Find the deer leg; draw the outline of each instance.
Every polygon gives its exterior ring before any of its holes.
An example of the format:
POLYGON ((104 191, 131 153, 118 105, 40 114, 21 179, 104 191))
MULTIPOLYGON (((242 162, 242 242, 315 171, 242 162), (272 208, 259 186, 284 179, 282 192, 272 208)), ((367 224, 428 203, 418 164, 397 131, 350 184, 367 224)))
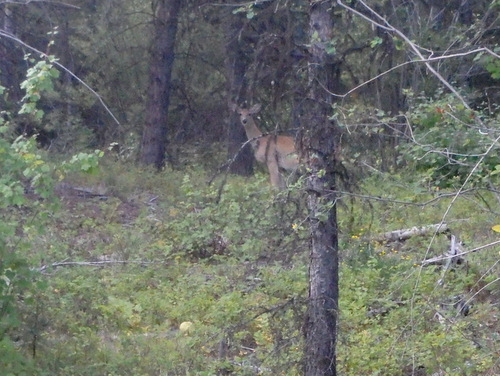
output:
POLYGON ((277 188, 280 189, 284 189, 285 185, 279 170, 279 166, 277 158, 277 156, 273 155, 267 159, 267 164, 270 175, 270 180, 272 185, 277 188))

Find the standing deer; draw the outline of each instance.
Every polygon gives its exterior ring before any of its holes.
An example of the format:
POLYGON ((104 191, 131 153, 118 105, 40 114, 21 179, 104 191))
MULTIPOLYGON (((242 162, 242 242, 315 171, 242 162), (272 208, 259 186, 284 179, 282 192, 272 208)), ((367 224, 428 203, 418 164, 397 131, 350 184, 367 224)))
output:
POLYGON ((285 184, 279 170, 281 169, 292 171, 296 170, 299 163, 293 138, 288 136, 275 135, 269 134, 264 136, 257 126, 252 115, 260 111, 261 105, 257 104, 248 109, 242 108, 233 103, 231 109, 239 114, 241 123, 244 127, 247 136, 253 149, 255 158, 260 162, 267 165, 270 175, 270 180, 272 185, 280 189, 285 188, 285 184))

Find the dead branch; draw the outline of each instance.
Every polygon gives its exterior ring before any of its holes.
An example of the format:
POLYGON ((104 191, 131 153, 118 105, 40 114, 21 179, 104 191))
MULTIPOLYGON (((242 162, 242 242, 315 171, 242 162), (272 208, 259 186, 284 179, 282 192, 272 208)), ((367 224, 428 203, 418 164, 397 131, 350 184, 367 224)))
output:
POLYGON ((500 240, 466 251, 462 251, 460 245, 458 247, 459 252, 455 253, 451 252, 451 246, 450 248, 450 252, 422 261, 421 264, 423 266, 439 264, 442 264, 446 262, 446 260, 455 258, 463 256, 472 253, 500 244, 500 240))
POLYGON ((462 249, 462 243, 456 239, 455 235, 450 235, 450 246, 449 250, 445 253, 441 255, 425 260, 421 264, 422 266, 435 265, 445 265, 444 272, 446 272, 452 265, 461 264, 465 262, 465 261, 460 255, 464 253, 462 249))
POLYGON ((68 261, 56 262, 49 265, 44 265, 36 270, 43 272, 50 268, 54 268, 68 266, 90 266, 94 267, 99 266, 110 266, 114 265, 135 264, 141 265, 162 264, 166 264, 166 262, 158 261, 131 260, 108 260, 104 261, 68 261))
POLYGON ((76 193, 77 191, 78 196, 86 198, 97 197, 98 197, 102 200, 105 200, 109 198, 106 194, 99 192, 95 189, 82 187, 72 187, 72 188, 76 193))

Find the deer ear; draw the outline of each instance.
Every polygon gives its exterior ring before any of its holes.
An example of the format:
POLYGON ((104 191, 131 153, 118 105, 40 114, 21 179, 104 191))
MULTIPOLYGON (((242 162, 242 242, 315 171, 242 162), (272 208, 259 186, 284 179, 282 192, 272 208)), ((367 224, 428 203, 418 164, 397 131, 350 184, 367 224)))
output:
POLYGON ((261 108, 261 104, 256 104, 250 108, 249 111, 250 114, 254 114, 259 112, 261 108))

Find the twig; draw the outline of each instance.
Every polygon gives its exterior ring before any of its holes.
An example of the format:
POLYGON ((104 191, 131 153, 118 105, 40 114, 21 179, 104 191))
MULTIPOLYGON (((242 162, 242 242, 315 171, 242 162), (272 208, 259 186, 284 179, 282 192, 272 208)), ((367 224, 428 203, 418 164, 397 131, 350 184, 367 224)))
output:
POLYGON ((3 0, 5 1, 0 1, 0 4, 6 4, 23 5, 27 5, 33 2, 38 2, 47 3, 53 5, 62 6, 74 9, 80 10, 82 8, 75 5, 65 3, 57 1, 43 0, 26 0, 22 1, 8 0, 3 0))
MULTIPOLYGON (((451 197, 455 197, 456 192, 442 193, 426 201, 422 202, 407 201, 403 200, 394 199, 387 197, 376 196, 359 194, 345 191, 331 191, 338 195, 338 199, 342 199, 343 196, 349 196, 366 200, 378 201, 388 203, 398 204, 417 207, 425 207, 439 200, 451 197)), ((462 194, 474 192, 478 190, 477 188, 470 188, 461 192, 462 194)))
POLYGON ((246 145, 268 135, 277 135, 272 132, 267 132, 269 133, 264 133, 260 135, 247 140, 241 145, 238 151, 234 154, 232 158, 227 161, 226 163, 219 167, 212 177, 208 180, 207 184, 209 187, 220 173, 224 170, 224 178, 221 184, 220 184, 216 201, 218 204, 222 195, 222 190, 224 186, 227 181, 227 177, 231 166, 235 161, 238 156, 243 150, 246 145))
POLYGON ((500 244, 500 240, 484 245, 478 247, 470 250, 468 251, 464 251, 457 254, 456 256, 460 256, 465 255, 470 253, 474 253, 483 249, 487 248, 500 244))
POLYGON ((68 261, 56 262, 49 265, 44 265, 37 270, 42 272, 50 268, 55 268, 65 266, 104 266, 120 264, 138 264, 142 265, 161 264, 166 264, 166 262, 160 261, 154 261, 132 260, 109 260, 105 261, 86 261, 88 262, 83 261, 79 262, 80 261, 68 261))

